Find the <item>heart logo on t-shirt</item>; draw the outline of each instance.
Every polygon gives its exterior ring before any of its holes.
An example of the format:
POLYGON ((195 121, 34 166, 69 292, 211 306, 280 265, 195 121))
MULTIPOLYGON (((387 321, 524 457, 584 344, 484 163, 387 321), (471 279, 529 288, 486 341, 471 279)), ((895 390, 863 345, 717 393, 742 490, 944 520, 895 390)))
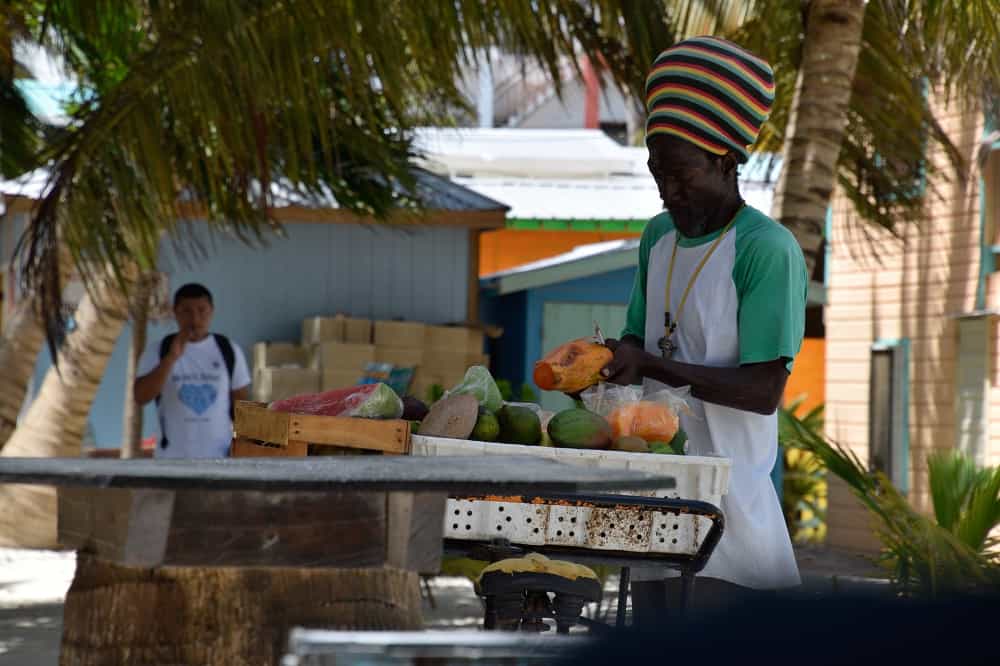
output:
POLYGON ((178 395, 180 402, 199 415, 203 414, 215 403, 218 393, 216 387, 210 384, 184 384, 180 387, 178 395))

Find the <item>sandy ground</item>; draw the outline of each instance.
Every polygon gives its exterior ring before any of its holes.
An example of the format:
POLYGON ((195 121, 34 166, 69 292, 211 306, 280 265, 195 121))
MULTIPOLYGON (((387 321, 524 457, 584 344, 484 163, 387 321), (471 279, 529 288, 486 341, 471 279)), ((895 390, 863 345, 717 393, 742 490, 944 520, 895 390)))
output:
MULTIPOLYGON (((0 548, 0 666, 49 666, 57 664, 62 624, 62 603, 75 569, 75 554, 71 552, 17 550, 0 548)), ((821 593, 847 589, 856 585, 872 585, 871 578, 881 576, 879 571, 866 557, 818 546, 797 547, 797 555, 806 591, 821 593)), ((427 630, 477 629, 482 620, 482 605, 469 580, 461 577, 438 577, 431 580, 433 607, 425 595, 424 612, 427 630)), ((605 587, 605 601, 599 609, 594 605, 587 610, 589 617, 614 618, 618 578, 612 577, 605 587)))

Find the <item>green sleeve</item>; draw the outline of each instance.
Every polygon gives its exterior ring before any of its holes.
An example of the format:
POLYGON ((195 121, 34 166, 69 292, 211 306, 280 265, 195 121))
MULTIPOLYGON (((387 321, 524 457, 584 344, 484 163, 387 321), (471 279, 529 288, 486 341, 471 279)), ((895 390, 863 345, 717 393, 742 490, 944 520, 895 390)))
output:
POLYGON ((638 264, 626 314, 626 324, 620 336, 632 335, 640 339, 645 339, 646 299, 646 281, 649 253, 649 248, 647 242, 647 235, 644 231, 643 237, 640 243, 638 264))
POLYGON ((804 335, 808 282, 804 258, 795 237, 787 229, 768 219, 766 224, 753 225, 757 228, 737 240, 737 254, 733 275, 739 300, 738 324, 740 363, 745 364, 765 362, 782 358, 787 360, 787 367, 790 372, 793 360, 799 351, 804 335))

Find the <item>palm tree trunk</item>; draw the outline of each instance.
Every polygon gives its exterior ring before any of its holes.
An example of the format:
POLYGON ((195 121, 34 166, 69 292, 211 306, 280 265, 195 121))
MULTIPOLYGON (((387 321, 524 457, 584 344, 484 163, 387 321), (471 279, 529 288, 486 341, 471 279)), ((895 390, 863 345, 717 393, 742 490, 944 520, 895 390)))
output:
MULTIPOLYGON (((4 457, 40 457, 79 456, 89 412, 107 364, 128 315, 128 309, 121 284, 109 275, 84 296, 75 312, 75 327, 66 338, 58 354, 58 368, 50 367, 37 397, 0 454, 4 457)), ((56 546, 56 496, 53 487, 5 485, 0 487, 0 545, 30 548, 52 548, 56 546)), ((126 275, 124 279, 134 279, 134 275, 126 275)))
POLYGON ((781 173, 774 197, 772 216, 792 231, 803 250, 809 274, 813 272, 822 246, 825 216, 836 181, 836 166, 848 118, 848 110, 861 43, 866 2, 862 0, 811 0, 808 6, 803 54, 784 142, 781 173))
POLYGON ((136 402, 132 389, 135 381, 138 364, 146 346, 148 318, 150 313, 151 299, 155 275, 146 275, 139 280, 134 293, 131 321, 131 342, 125 382, 123 429, 121 449, 121 458, 140 457, 143 426, 143 407, 136 402))
POLYGON ((297 626, 361 630, 419 630, 421 626, 418 574, 390 567, 357 569, 270 567, 162 567, 149 569, 112 564, 80 553, 76 575, 66 597, 60 663, 81 666, 200 664, 207 666, 268 666, 278 663, 287 645, 288 631, 297 626))
MULTIPOLYGON (((36 312, 36 301, 34 295, 29 295, 17 304, 11 318, 5 323, 0 341, 0 450, 2 450, 14 431, 30 380, 34 371, 37 357, 44 343, 45 337, 42 323, 36 312)), ((72 264, 69 253, 64 251, 60 256, 60 273, 65 276, 71 273, 72 264)))
POLYGON ((17 418, 22 406, 30 379, 34 371, 37 357, 44 342, 44 331, 40 320, 36 315, 33 299, 29 298, 19 302, 3 330, 3 336, 0 342, 0 401, 0 452, 15 430, 17 418))

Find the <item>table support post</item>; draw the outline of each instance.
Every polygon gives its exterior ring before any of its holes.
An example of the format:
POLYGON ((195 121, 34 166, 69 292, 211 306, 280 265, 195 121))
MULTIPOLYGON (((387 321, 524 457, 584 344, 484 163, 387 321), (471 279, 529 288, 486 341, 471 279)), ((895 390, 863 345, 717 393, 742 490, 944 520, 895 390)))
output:
POLYGON ((626 624, 627 605, 630 585, 630 567, 622 567, 620 571, 620 576, 617 605, 616 624, 616 628, 624 628, 626 624))

